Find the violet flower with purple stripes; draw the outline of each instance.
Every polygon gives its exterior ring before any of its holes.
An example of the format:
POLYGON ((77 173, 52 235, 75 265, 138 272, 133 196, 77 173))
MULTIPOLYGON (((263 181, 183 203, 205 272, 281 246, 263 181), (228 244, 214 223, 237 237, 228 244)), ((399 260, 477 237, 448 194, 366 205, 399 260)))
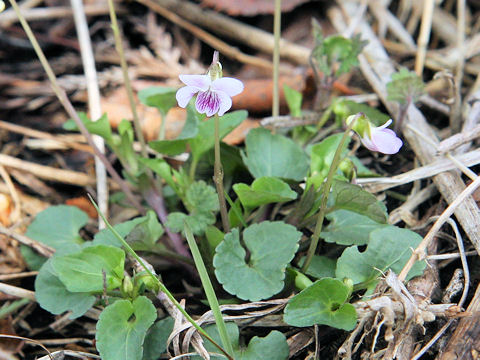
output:
POLYGON ((371 126, 370 127, 369 131, 366 131, 361 138, 361 141, 364 146, 370 150, 380 152, 386 154, 394 154, 399 151, 403 144, 402 140, 397 137, 396 133, 392 130, 387 128, 392 122, 391 119, 381 126, 377 127, 371 126))
POLYGON ((199 113, 205 113, 208 118, 217 113, 221 116, 232 107, 232 102, 231 97, 240 94, 244 88, 243 83, 239 80, 229 77, 221 77, 221 67, 219 62, 215 70, 212 66, 207 75, 180 75, 179 78, 186 86, 179 89, 176 94, 176 98, 179 106, 185 108, 193 96, 197 94, 195 105, 196 109, 199 113))

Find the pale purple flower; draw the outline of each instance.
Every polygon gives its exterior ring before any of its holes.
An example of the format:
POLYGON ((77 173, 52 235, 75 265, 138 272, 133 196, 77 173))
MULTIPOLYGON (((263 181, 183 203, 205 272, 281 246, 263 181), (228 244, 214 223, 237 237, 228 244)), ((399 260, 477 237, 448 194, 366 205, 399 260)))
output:
POLYGON ((386 128, 392 123, 391 119, 379 127, 370 126, 370 134, 368 134, 368 131, 365 131, 363 137, 361 137, 361 141, 364 146, 370 150, 380 152, 386 154, 394 154, 399 151, 403 144, 402 140, 399 138, 397 136, 393 130, 386 128))
POLYGON ((232 107, 232 102, 231 97, 240 94, 244 88, 243 83, 239 80, 228 77, 221 77, 212 81, 211 75, 180 75, 179 78, 186 86, 179 89, 176 94, 176 98, 179 106, 185 108, 193 96, 197 94, 195 105, 198 113, 205 113, 208 118, 217 113, 221 116, 232 107))

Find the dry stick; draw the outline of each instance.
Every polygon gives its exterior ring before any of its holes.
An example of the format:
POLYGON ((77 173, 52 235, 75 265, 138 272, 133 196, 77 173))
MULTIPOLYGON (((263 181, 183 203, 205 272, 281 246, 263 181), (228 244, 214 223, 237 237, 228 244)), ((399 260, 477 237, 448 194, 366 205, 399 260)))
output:
POLYGON ((430 242, 440 229, 443 225, 453 214, 459 205, 461 205, 480 185, 480 177, 476 177, 478 178, 470 184, 447 208, 437 220, 422 241, 413 252, 410 258, 403 268, 398 277, 400 281, 404 281, 408 273, 416 261, 423 259, 425 256, 425 250, 430 242))
MULTIPOLYGON (((390 80, 391 75, 395 70, 393 65, 381 44, 373 33, 369 25, 364 22, 360 24, 363 38, 368 39, 369 43, 359 58, 361 69, 366 79, 375 90, 391 114, 398 114, 398 104, 387 101, 386 96, 386 85, 390 80)), ((455 214, 476 250, 480 253, 480 211, 474 200, 469 197, 457 207, 455 214)), ((442 173, 433 177, 434 182, 442 195, 448 203, 452 203, 464 189, 465 185, 457 173, 442 173)), ((425 144, 424 140, 406 126, 403 130, 404 136, 421 162, 425 165, 435 160, 435 148, 425 144)), ((436 135, 420 111, 411 105, 407 112, 406 124, 412 124, 420 133, 436 142, 436 135)), ((354 4, 348 1, 340 3, 345 7, 345 13, 355 12, 355 7, 347 7, 354 4)), ((335 26, 341 30, 345 27, 337 20, 335 26)))
POLYGON ((198 27, 183 19, 173 12, 151 0, 138 0, 136 1, 148 7, 152 10, 173 23, 192 33, 193 35, 220 52, 224 55, 243 63, 272 70, 273 65, 270 61, 253 56, 245 54, 221 40, 198 27))
MULTIPOLYGON (((28 9, 23 10, 22 5, 20 5, 24 18, 28 21, 39 21, 51 19, 63 18, 72 16, 73 12, 71 8, 67 6, 47 7, 42 8, 28 9)), ((108 12, 108 7, 104 4, 92 4, 85 6, 85 14, 89 16, 106 15, 108 12)), ((0 27, 5 28, 9 26, 17 21, 17 16, 13 11, 8 13, 6 11, 0 15, 0 27)))
POLYGON ((0 292, 9 295, 21 298, 25 298, 34 301, 36 301, 35 297, 35 293, 32 291, 10 285, 2 283, 0 283, 0 292))
POLYGON ((11 219, 15 222, 20 219, 21 211, 21 205, 22 205, 20 197, 12 181, 10 176, 4 167, 4 166, 0 165, 0 175, 3 179, 10 193, 13 200, 14 204, 15 205, 14 210, 11 216, 11 219))
POLYGON ((0 233, 8 236, 19 242, 24 245, 29 246, 41 255, 49 258, 55 253, 55 249, 54 249, 47 245, 43 244, 24 235, 19 234, 10 229, 7 228, 0 225, 0 233))
POLYGON ((279 71, 280 55, 279 50, 281 34, 281 0, 274 0, 275 7, 274 16, 274 27, 273 31, 274 35, 273 67, 273 91, 272 112, 272 116, 275 120, 279 115, 280 102, 279 98, 280 96, 279 81, 279 71))
MULTIPOLYGON (((116 49, 120 58, 124 82, 133 116, 134 128, 138 139, 140 143, 140 149, 141 153, 144 158, 148 157, 147 149, 136 107, 133 90, 128 73, 128 68, 123 48, 115 11, 113 0, 108 0, 110 11, 110 16, 112 24, 112 28, 114 33, 116 49)), ((157 187, 151 170, 147 168, 146 171, 151 183, 151 189, 147 190, 146 200, 157 214, 163 225, 165 225, 167 220, 167 212, 165 206, 164 200, 161 194, 161 189, 157 187)), ((179 235, 170 231, 168 227, 164 226, 175 250, 180 254, 191 258, 190 254, 179 235)), ((192 271, 192 266, 187 268, 192 271)))
MULTIPOLYGON (((89 152, 94 152, 88 145, 79 143, 76 139, 74 141, 72 135, 53 135, 47 132, 36 130, 26 127, 0 120, 0 128, 8 131, 24 135, 24 136, 29 137, 49 140, 53 142, 57 143, 64 148, 69 148, 82 151, 89 152)), ((82 137, 82 141, 84 141, 83 136, 79 135, 77 137, 82 137)), ((76 137, 78 135, 73 135, 76 137)))
POLYGON ((424 66, 425 62, 426 53, 426 49, 429 41, 431 30, 433 13, 435 5, 435 0, 426 0, 422 3, 424 4, 422 15, 422 20, 420 30, 420 32, 417 43, 418 47, 416 59, 415 64, 415 71, 418 76, 422 76, 424 66))
POLYGON ((15 0, 9 0, 16 13, 29 39, 32 44, 39 59, 51 83, 51 85, 57 97, 64 108, 69 115, 75 122, 80 131, 94 151, 95 155, 99 157, 104 164, 107 170, 114 180, 117 182, 124 193, 133 206, 141 213, 145 213, 145 210, 135 197, 125 181, 120 177, 106 157, 96 146, 91 135, 79 117, 72 104, 69 100, 64 90, 59 85, 56 77, 36 39, 30 27, 22 15, 15 0))
POLYGON ((460 55, 457 60, 454 82, 454 88, 455 92, 454 97, 454 103, 452 107, 449 120, 450 120, 450 128, 453 134, 460 131, 462 127, 462 101, 461 92, 462 82, 464 74, 465 56, 464 57, 465 50, 464 45, 465 47, 465 0, 457 0, 457 48, 460 55))
POLYGON ((6 167, 10 167, 29 172, 39 177, 47 180, 80 186, 86 186, 95 184, 95 179, 83 173, 69 170, 59 169, 42 165, 40 165, 13 157, 5 154, 0 154, 0 164, 6 167))
MULTIPOLYGON (((206 28, 216 33, 238 41, 264 53, 272 54, 274 46, 274 39, 272 34, 251 26, 247 25, 211 10, 205 9, 190 2, 179 0, 154 0, 155 3, 175 13, 180 17, 190 22, 206 28)), ((280 42, 280 56, 295 63, 304 65, 308 64, 308 60, 311 50, 306 47, 289 42, 282 39, 280 42)), ((144 4, 153 3, 153 0, 136 0, 144 4)))
MULTIPOLYGON (((84 71, 87 85, 88 103, 90 116, 93 121, 98 121, 102 115, 102 111, 100 101, 100 92, 98 84, 97 73, 95 67, 95 63, 90 36, 82 0, 70 0, 73 12, 76 29, 79 41, 84 71)), ((108 217, 108 198, 109 196, 107 182, 107 176, 105 167, 99 158, 95 156, 95 170, 97 181, 97 202, 102 213, 108 217)), ((94 135, 93 140, 95 144, 102 153, 105 153, 105 143, 102 137, 98 135, 94 135)), ((105 224, 100 216, 98 216, 99 229, 105 228, 105 224)))

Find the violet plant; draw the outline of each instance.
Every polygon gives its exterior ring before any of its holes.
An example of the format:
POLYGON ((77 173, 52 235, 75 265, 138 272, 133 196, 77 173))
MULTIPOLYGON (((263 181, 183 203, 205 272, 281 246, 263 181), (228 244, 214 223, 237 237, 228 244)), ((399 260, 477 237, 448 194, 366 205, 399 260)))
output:
MULTIPOLYGON (((54 248, 57 254, 49 260, 27 251, 23 253, 30 268, 40 269, 35 286, 39 305, 54 314, 72 311, 72 317, 81 316, 94 305, 104 307, 97 325, 97 341, 100 354, 104 360, 142 359, 152 351, 157 359, 167 348, 166 340, 160 343, 155 334, 169 335, 173 325, 164 319, 158 321, 153 299, 166 296, 206 340, 205 347, 208 351, 220 351, 228 358, 284 360, 289 353, 285 335, 275 330, 262 338, 254 337, 247 346, 242 347, 238 327, 232 322, 224 323, 220 301, 249 302, 293 295, 284 311, 284 321, 291 326, 303 327, 321 324, 344 330, 354 329, 357 320, 355 309, 351 302, 353 292, 373 292, 381 273, 389 269, 399 272, 410 256, 410 249, 417 246, 422 237, 412 231, 387 224, 386 206, 352 181, 366 169, 348 150, 352 130, 356 132, 367 149, 394 156, 404 143, 388 127, 392 121, 374 122, 368 115, 355 111, 341 114, 347 130, 318 140, 305 149, 289 137, 261 128, 253 129, 247 134, 244 147, 240 149, 221 144, 221 139, 238 126, 248 115, 245 111, 230 112, 233 97, 244 90, 240 80, 224 76, 216 51, 206 75, 179 75, 184 86, 179 89, 149 89, 138 95, 141 101, 166 113, 176 100, 179 106, 187 109, 187 120, 179 138, 154 140, 148 144, 157 154, 149 158, 133 151, 134 132, 129 122, 123 122, 116 133, 112 130, 106 116, 95 124, 83 115, 83 124, 90 132, 102 136, 124 166, 124 175, 149 203, 147 187, 162 187, 168 212, 167 221, 157 219, 158 213, 148 211, 145 215, 114 226, 99 232, 89 242, 81 238, 78 231, 86 224, 86 215, 72 207, 52 207, 39 214, 29 227, 27 235, 54 248), (183 247, 188 242, 207 298, 215 318, 215 326, 200 327, 181 306, 159 278, 137 253, 154 254, 188 268, 193 262, 167 241, 176 233, 183 247), (209 167, 212 149, 214 161, 213 175, 216 191, 196 168, 201 160, 209 167), (175 168, 169 161, 169 157, 186 151, 188 146, 191 158, 188 164, 175 168), (321 251, 320 240, 334 244, 340 256, 333 258, 321 251), (126 254, 134 258, 138 268, 127 267, 126 254), (216 223, 219 210, 222 226, 216 223), (366 246, 366 250, 360 253, 357 246, 366 246), (215 277, 219 284, 213 284, 209 277, 215 277), (52 221, 61 225, 52 230, 52 221), (112 328, 123 330, 111 333, 112 328)), ((353 43, 339 37, 317 40, 317 66, 327 69, 328 85, 340 73, 349 70, 363 44, 358 38, 353 43)), ((419 262, 410 270, 409 278, 422 274, 424 263, 419 262)), ((295 110, 300 114, 301 98, 296 93, 295 110)), ((330 111, 339 116, 336 105, 330 104, 330 111)), ((323 126, 329 114, 318 121, 323 126)))

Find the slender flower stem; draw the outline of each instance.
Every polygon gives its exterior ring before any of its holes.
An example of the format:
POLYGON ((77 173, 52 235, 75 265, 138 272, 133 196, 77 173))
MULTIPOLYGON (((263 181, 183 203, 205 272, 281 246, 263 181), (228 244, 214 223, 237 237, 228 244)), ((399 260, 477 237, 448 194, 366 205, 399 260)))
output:
POLYGON ((221 311, 217 298, 204 263, 198 247, 192 232, 186 221, 185 224, 185 234, 197 268, 207 299, 214 316, 217 327, 223 346, 229 354, 233 355, 233 349, 232 344, 228 336, 226 326, 221 311))
POLYGON ((128 73, 128 68, 124 52, 116 15, 113 0, 108 0, 111 22, 112 29, 114 34, 115 42, 115 47, 117 51, 120 58, 121 65, 125 86, 131 109, 133 117, 133 121, 136 134, 141 146, 141 153, 143 157, 148 157, 145 141, 137 112, 136 107, 133 91, 128 73))
POLYGON ((95 155, 103 162, 108 172, 118 184, 133 206, 138 209, 140 213, 144 213, 146 211, 134 196, 127 184, 118 174, 105 156, 95 144, 93 138, 79 117, 71 102, 69 100, 65 92, 58 83, 56 77, 34 35, 30 27, 21 12, 16 1, 17 0, 9 0, 18 18, 42 65, 49 79, 52 88, 58 99, 68 114, 75 122, 80 131, 94 151, 95 155))
POLYGON ((218 344, 205 332, 183 308, 180 304, 166 287, 152 272, 145 264, 143 261, 123 238, 112 226, 101 212, 91 196, 89 195, 90 200, 105 223, 107 227, 117 239, 121 242, 125 249, 144 269, 154 281, 158 284, 160 289, 191 324, 206 338, 214 345, 224 354, 226 355, 228 359, 233 360, 233 358, 218 344))
POLYGON ((320 207, 314 232, 311 238, 311 242, 307 253, 306 258, 301 270, 304 274, 310 265, 317 248, 322 228, 327 206, 327 202, 335 173, 336 173, 341 160, 342 149, 357 118, 356 116, 350 123, 345 131, 337 148, 325 182, 323 188, 322 198, 320 207))
POLYGON ((275 0, 274 21, 274 39, 273 62, 273 91, 272 112, 272 116, 274 119, 279 116, 279 70, 280 48, 281 22, 281 0, 275 0))
POLYGON ((219 117, 216 113, 214 120, 215 126, 215 131, 214 135, 215 137, 214 150, 215 154, 214 173, 214 180, 218 196, 223 227, 224 232, 226 233, 230 232, 230 226, 228 217, 228 213, 224 194, 223 181, 223 170, 221 162, 220 153, 219 117))

